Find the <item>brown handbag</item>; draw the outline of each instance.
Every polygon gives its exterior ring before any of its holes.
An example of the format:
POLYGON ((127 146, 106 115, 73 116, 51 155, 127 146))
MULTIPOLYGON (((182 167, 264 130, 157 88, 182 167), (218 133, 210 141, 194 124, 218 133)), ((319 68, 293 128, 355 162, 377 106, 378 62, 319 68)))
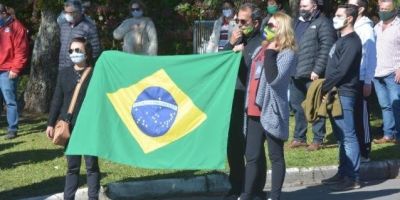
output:
MULTIPOLYGON (((65 146, 67 142, 70 137, 70 130, 69 126, 70 122, 70 119, 69 119, 64 120, 62 119, 57 121, 54 130, 54 134, 52 142, 57 145, 64 146, 65 146)), ((81 78, 78 82, 75 88, 67 114, 70 117, 72 115, 80 90, 80 89, 82 85, 92 68, 90 67, 89 67, 85 69, 81 78)))

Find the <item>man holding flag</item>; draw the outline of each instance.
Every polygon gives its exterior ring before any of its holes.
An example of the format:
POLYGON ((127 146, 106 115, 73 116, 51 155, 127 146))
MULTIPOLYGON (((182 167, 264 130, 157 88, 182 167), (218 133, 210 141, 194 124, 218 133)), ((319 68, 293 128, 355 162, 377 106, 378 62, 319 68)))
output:
POLYGON ((244 161, 245 145, 245 140, 243 132, 244 106, 244 97, 247 80, 247 75, 252 62, 252 56, 254 52, 261 44, 263 39, 260 32, 260 28, 262 17, 262 11, 255 4, 249 3, 244 3, 239 9, 237 20, 236 20, 239 26, 239 29, 233 31, 232 35, 229 42, 225 47, 226 50, 242 51, 242 58, 239 70, 239 79, 237 82, 232 110, 231 121, 228 138, 228 149, 227 149, 229 168, 230 169, 229 178, 231 188, 225 198, 226 200, 233 199, 237 199, 240 195, 242 191, 244 182, 244 175, 245 165, 244 161))

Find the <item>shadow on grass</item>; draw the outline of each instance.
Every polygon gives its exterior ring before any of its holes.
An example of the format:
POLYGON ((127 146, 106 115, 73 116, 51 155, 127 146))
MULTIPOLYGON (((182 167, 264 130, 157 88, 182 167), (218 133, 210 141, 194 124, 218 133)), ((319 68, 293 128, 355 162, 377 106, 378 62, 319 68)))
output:
MULTIPOLYGON (((26 186, 25 186, 2 192, 0 192, 0 199, 17 199, 33 197, 38 196, 51 195, 57 193, 63 192, 65 178, 64 176, 60 176, 58 177, 54 177, 43 181, 26 186)), ((86 181, 86 176, 84 175, 80 175, 79 180, 79 187, 83 186, 86 181)))
POLYGON ((41 124, 39 124, 35 126, 30 127, 25 129, 24 127, 24 129, 20 129, 19 132, 22 135, 27 135, 37 133, 42 133, 44 134, 47 127, 47 124, 45 123, 41 124))
MULTIPOLYGON (((362 200, 380 198, 394 194, 400 192, 400 189, 378 189, 374 190, 368 189, 370 191, 362 190, 355 190, 344 192, 332 192, 329 186, 321 185, 316 185, 314 186, 309 186, 303 189, 298 190, 289 192, 283 192, 282 196, 284 200, 285 199, 297 199, 302 200, 300 199, 313 200, 322 200, 320 199, 329 200, 335 200, 340 199, 349 200, 347 199, 356 200, 362 200)), ((385 181, 374 181, 363 185, 363 187, 372 186, 380 184, 385 181)))
POLYGON ((59 149, 54 149, 50 150, 44 149, 40 149, 38 150, 30 150, 17 152, 13 152, 2 155, 0 155, 0 168, 4 170, 5 169, 13 168, 18 166, 41 162, 45 161, 52 160, 55 158, 63 156, 63 151, 59 149))
POLYGON ((14 148, 13 147, 22 143, 25 143, 23 142, 12 142, 10 143, 6 143, 0 144, 0 152, 6 150, 10 148, 14 148))
MULTIPOLYGON (((55 177, 45 180, 43 180, 39 183, 35 183, 30 185, 17 188, 15 188, 11 190, 0 192, 0 199, 5 199, 9 200, 14 199, 28 198, 32 197, 52 195, 59 193, 62 193, 64 188, 65 182, 65 176, 58 176, 60 177, 55 177)), ((86 183, 87 183, 85 174, 82 174, 84 169, 85 171, 86 169, 83 163, 83 166, 81 166, 81 171, 79 177, 79 183, 78 188, 84 187, 86 183)), ((107 173, 101 173, 101 178, 105 178, 107 175, 107 173)))
POLYGON ((400 153, 399 155, 400 149, 400 145, 390 144, 386 144, 387 146, 379 148, 380 149, 374 149, 371 153, 371 159, 374 160, 387 160, 400 159, 400 153))
MULTIPOLYGON (((25 115, 21 117, 20 118, 18 125, 19 123, 19 135, 26 135, 39 132, 44 132, 47 126, 48 125, 44 122, 48 119, 45 116, 41 115, 37 116, 31 115, 25 115), (27 127, 27 128, 24 127, 28 126, 27 127)), ((0 116, 0 129, 5 131, 4 132, 4 133, 0 135, 5 135, 7 131, 7 126, 8 126, 6 118, 6 116, 0 116)))
MULTIPOLYGON (((337 147, 337 140, 333 132, 329 133, 327 133, 325 138, 324 147, 329 148, 333 147, 337 147)), ((380 124, 376 124, 378 125, 371 125, 370 128, 370 133, 371 133, 373 138, 371 139, 378 139, 382 137, 383 135, 382 125, 380 124)))
POLYGON ((21 117, 20 121, 19 119, 19 124, 23 125, 24 124, 36 124, 47 120, 47 118, 40 116, 41 117, 29 116, 24 116, 26 117, 21 117))
MULTIPOLYGON (((20 116, 19 123, 20 125, 29 124, 34 124, 39 123, 48 119, 43 115, 34 115, 22 114, 24 115, 20 116)), ((7 119, 5 114, 1 115, 0 116, 0 127, 7 126, 7 119)))

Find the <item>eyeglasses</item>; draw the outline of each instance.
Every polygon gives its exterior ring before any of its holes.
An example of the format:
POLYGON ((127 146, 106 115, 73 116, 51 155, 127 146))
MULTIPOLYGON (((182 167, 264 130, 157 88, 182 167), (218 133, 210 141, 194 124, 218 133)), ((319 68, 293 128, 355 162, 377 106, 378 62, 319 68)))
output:
POLYGON ((140 8, 131 8, 131 11, 140 11, 142 9, 140 8))
POLYGON ((270 28, 274 28, 276 26, 272 23, 268 23, 267 26, 270 28))
POLYGON ((76 53, 85 53, 85 52, 78 48, 73 48, 75 49, 70 49, 68 50, 69 54, 71 54, 75 52, 76 53))
POLYGON ((235 19, 235 21, 237 24, 244 25, 249 23, 245 20, 241 19, 235 19))
POLYGON ((73 14, 77 13, 77 11, 67 12, 69 11, 64 11, 64 14, 69 14, 73 15, 73 14))

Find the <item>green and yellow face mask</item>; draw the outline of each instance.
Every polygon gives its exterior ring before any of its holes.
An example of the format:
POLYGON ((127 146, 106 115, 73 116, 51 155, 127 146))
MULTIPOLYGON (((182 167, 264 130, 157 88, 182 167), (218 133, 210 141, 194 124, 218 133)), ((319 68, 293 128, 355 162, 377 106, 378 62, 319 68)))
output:
POLYGON ((266 41, 270 42, 274 40, 276 37, 276 32, 273 30, 268 26, 266 26, 263 31, 263 37, 266 41))
POLYGON ((254 27, 250 25, 244 27, 243 26, 242 31, 245 36, 248 36, 254 31, 254 27))

